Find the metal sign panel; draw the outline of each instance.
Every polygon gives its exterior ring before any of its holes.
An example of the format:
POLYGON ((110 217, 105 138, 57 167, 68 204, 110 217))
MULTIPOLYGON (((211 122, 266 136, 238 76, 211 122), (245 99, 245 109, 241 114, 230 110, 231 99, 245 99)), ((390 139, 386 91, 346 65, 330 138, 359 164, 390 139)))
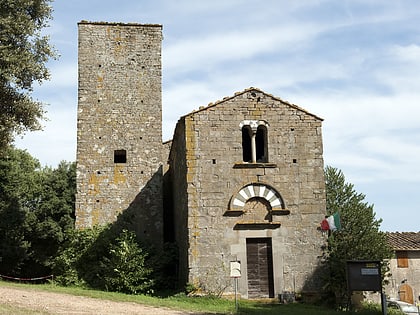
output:
POLYGON ((348 291, 377 291, 381 292, 382 290, 381 268, 380 261, 347 261, 347 273, 348 291))

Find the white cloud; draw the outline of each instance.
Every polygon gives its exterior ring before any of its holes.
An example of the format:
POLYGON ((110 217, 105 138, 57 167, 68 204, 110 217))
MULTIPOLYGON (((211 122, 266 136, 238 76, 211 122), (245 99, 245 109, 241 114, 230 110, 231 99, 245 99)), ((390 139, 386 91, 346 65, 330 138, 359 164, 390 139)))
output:
POLYGON ((391 53, 394 53, 400 60, 414 62, 419 65, 420 61, 420 46, 416 44, 409 44, 411 45, 404 46, 396 45, 398 46, 393 46, 391 49, 391 53))
POLYGON ((368 183, 379 185, 381 181, 390 180, 420 184, 420 166, 417 161, 420 160, 420 129, 419 125, 420 109, 417 105, 418 95, 397 94, 388 97, 367 94, 355 95, 343 92, 339 94, 304 95, 304 97, 296 95, 293 99, 301 106, 325 119, 323 123, 324 153, 325 163, 343 170, 356 183, 368 183))
POLYGON ((78 81, 78 67, 77 62, 73 63, 65 63, 67 64, 57 63, 53 65, 50 69, 51 75, 51 81, 45 82, 44 86, 47 88, 55 87, 54 88, 60 89, 68 87, 75 88, 77 89, 78 81))
POLYGON ((283 51, 291 52, 295 49, 294 44, 301 43, 320 31, 319 26, 302 23, 299 25, 284 25, 277 27, 267 29, 243 28, 239 30, 223 30, 218 33, 211 33, 203 37, 192 37, 173 42, 165 47, 163 53, 163 65, 169 71, 176 71, 178 75, 186 71, 201 69, 211 70, 217 65, 229 62, 236 63, 241 60, 269 53, 279 53, 283 51))
POLYGON ((411 93, 417 96, 420 90, 420 84, 418 78, 418 74, 420 71, 420 46, 416 44, 411 44, 406 46, 396 45, 392 45, 384 54, 386 57, 384 67, 376 70, 375 76, 385 84, 392 88, 392 90, 398 93, 411 93))
POLYGON ((46 106, 47 113, 46 116, 47 120, 43 122, 44 127, 42 131, 31 132, 27 133, 21 137, 17 137, 15 141, 16 147, 27 149, 32 156, 40 160, 41 164, 55 167, 61 160, 71 161, 75 161, 76 143, 76 133, 77 113, 76 102, 71 95, 59 95, 45 101, 51 105, 46 106))
POLYGON ((195 109, 197 109, 201 106, 206 106, 207 103, 213 101, 217 94, 217 90, 212 89, 211 85, 207 85, 203 82, 183 81, 176 85, 173 85, 167 88, 163 93, 163 138, 165 141, 171 139, 176 123, 181 116, 189 113, 195 109), (204 103, 207 99, 208 101, 206 104, 204 103))
POLYGON ((354 140, 347 145, 336 151, 332 158, 335 163, 344 169, 350 170, 353 175, 353 179, 359 183, 365 182, 374 183, 381 181, 400 181, 415 184, 420 184, 420 167, 417 162, 420 157, 420 146, 415 143, 405 141, 404 137, 385 135, 367 136, 363 138, 354 140))

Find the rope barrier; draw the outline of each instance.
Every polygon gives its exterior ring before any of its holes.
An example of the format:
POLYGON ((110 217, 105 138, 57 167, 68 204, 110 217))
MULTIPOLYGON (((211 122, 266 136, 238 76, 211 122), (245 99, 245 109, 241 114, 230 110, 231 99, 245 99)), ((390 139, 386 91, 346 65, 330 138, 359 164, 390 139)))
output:
POLYGON ((43 276, 44 277, 27 278, 22 278, 14 277, 3 275, 0 274, 0 277, 4 279, 10 280, 23 281, 37 281, 42 280, 53 279, 53 275, 43 276))

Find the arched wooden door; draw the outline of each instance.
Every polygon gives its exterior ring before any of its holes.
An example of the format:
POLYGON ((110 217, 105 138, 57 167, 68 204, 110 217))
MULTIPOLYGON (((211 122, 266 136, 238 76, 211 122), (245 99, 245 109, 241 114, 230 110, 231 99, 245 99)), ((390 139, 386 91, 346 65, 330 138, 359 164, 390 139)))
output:
POLYGON ((399 289, 399 294, 400 300, 411 304, 414 304, 413 293, 413 291, 410 285, 406 284, 402 284, 399 289))

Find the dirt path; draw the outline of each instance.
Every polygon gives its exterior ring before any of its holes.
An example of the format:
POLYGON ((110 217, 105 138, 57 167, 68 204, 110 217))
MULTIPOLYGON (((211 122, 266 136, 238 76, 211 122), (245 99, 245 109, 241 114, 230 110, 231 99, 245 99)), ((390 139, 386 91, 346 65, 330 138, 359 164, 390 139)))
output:
POLYGON ((29 289, 25 289, 6 287, 0 286, 0 304, 4 304, 32 310, 40 311, 46 314, 87 315, 126 315, 131 314, 152 315, 191 315, 196 313, 191 313, 171 310, 166 308, 159 308, 128 302, 117 302, 106 300, 56 293, 37 291, 29 289))

